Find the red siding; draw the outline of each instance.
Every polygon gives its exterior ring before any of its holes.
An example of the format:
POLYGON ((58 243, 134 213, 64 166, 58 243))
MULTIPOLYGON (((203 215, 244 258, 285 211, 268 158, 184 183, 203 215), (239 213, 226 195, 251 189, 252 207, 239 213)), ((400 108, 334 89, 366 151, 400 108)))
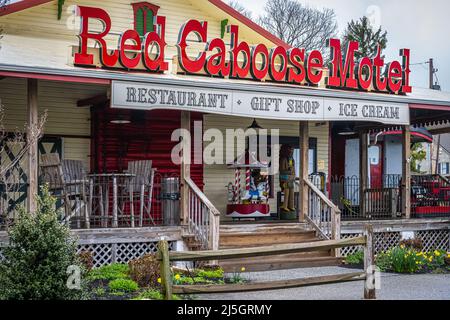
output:
MULTIPOLYGON (((136 111, 94 107, 92 113, 93 135, 92 166, 95 172, 119 172, 127 168, 128 161, 149 159, 153 161, 153 166, 162 174, 180 174, 180 168, 171 161, 171 149, 178 143, 171 141, 172 132, 180 127, 180 112, 166 110, 144 111, 136 111), (132 122, 128 124, 112 124, 110 120, 115 119, 120 115, 132 122)), ((191 177, 199 187, 203 189, 203 165, 192 164, 191 169, 191 177)), ((192 112, 190 121, 202 120, 202 114, 192 112)))

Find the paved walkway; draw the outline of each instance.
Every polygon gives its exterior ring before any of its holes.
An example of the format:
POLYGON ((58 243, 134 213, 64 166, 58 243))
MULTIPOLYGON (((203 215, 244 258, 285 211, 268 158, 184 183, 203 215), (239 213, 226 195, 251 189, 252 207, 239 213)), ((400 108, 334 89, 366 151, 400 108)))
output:
MULTIPOLYGON (((381 276, 381 289, 377 291, 377 298, 384 300, 450 300, 450 274, 431 274, 403 275, 383 273, 381 276)), ((239 293, 203 295, 198 295, 196 299, 219 300, 357 300, 362 299, 363 293, 363 281, 352 282, 327 285, 281 290, 239 293)), ((312 268, 274 271, 250 273, 242 273, 243 278, 255 281, 261 281, 291 279, 315 276, 357 272, 358 270, 339 267, 323 267, 321 268, 312 268)))

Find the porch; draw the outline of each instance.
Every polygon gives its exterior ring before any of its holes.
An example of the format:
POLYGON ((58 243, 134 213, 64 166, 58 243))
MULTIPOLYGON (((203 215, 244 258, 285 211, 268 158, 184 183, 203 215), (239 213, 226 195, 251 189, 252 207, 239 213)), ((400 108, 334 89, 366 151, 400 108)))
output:
MULTIPOLYGON (((63 220, 80 236, 80 248, 94 247, 99 251, 115 257, 103 261, 117 261, 117 247, 127 251, 147 252, 155 239, 162 236, 173 241, 173 248, 186 246, 191 249, 216 249, 220 247, 221 221, 228 220, 222 208, 226 202, 226 186, 216 188, 223 200, 218 202, 208 185, 202 184, 215 176, 203 176, 212 172, 211 167, 188 162, 189 153, 182 151, 182 165, 174 165, 170 159, 170 152, 178 141, 171 141, 171 132, 176 128, 192 131, 194 121, 208 118, 205 114, 186 111, 153 111, 109 110, 107 86, 89 86, 70 83, 4 78, 5 88, 29 93, 19 101, 14 100, 13 94, 3 94, 7 111, 24 116, 32 123, 38 118, 38 96, 42 106, 49 106, 51 114, 44 136, 23 157, 23 161, 11 171, 11 176, 20 183, 4 184, 1 205, 3 227, 14 222, 16 205, 25 205, 31 210, 37 206, 31 196, 48 179, 42 172, 42 156, 46 154, 60 154, 61 169, 64 161, 81 161, 86 170, 85 175, 66 180, 69 190, 76 184, 75 192, 68 198, 59 190, 54 189, 54 194, 59 197, 58 206, 64 210, 63 220), (128 164, 134 161, 151 161, 155 170, 154 176, 130 189, 128 178, 137 178, 129 170, 128 164), (57 108, 62 104, 75 120, 66 122, 66 115, 57 108), (171 181, 171 187, 167 187, 166 181, 171 181), (59 85, 63 93, 56 90, 59 85)), ((387 178, 385 187, 378 189, 369 188, 367 140, 368 131, 381 128, 371 123, 361 122, 357 130, 362 149, 358 156, 361 164, 357 183, 337 182, 331 178, 331 171, 327 164, 332 162, 333 138, 330 122, 287 121, 286 140, 297 148, 297 179, 296 183, 297 217, 293 222, 303 231, 312 231, 316 239, 337 239, 341 237, 342 220, 359 220, 388 219, 402 224, 404 219, 419 218, 420 208, 433 201, 433 207, 446 207, 447 198, 436 199, 429 197, 424 202, 412 192, 415 181, 409 170, 410 135, 409 126, 402 126, 402 174, 387 178), (315 150, 311 138, 325 141, 320 150, 315 150), (358 199, 366 199, 359 205, 358 199)), ((279 202, 277 196, 280 191, 277 183, 273 183, 273 196, 270 200, 273 213, 278 212, 279 202)), ((251 118, 234 117, 233 126, 245 127, 242 122, 251 122, 251 118)), ((191 141, 183 139, 183 150, 190 150, 191 141)), ((8 156, 15 157, 17 150, 6 148, 8 156)), ((270 128, 270 123, 257 118, 264 127, 270 128)), ((447 182, 439 178, 445 191, 447 182)), ((434 180, 422 183, 428 186, 434 184, 434 180)), ((332 252, 333 257, 338 257, 340 252, 332 252)), ((64 179, 64 171, 56 180, 64 179)))

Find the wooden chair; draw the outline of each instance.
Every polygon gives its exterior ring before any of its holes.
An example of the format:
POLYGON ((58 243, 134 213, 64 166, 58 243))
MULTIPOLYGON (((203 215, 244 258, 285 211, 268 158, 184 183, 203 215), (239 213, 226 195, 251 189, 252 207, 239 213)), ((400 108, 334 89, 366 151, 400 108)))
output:
MULTIPOLYGON (((63 222, 70 224, 70 220, 78 214, 81 214, 84 210, 86 226, 89 227, 89 215, 87 211, 85 172, 81 161, 73 160, 66 160, 60 161, 59 154, 55 153, 41 155, 41 174, 42 182, 48 184, 50 191, 64 202, 65 214, 63 222), (72 207, 71 202, 74 201, 74 206, 72 207)), ((80 219, 76 220, 80 228, 80 219)))
POLYGON ((135 227, 134 214, 134 199, 138 197, 140 206, 139 221, 139 227, 143 227, 144 211, 153 224, 155 224, 151 215, 151 209, 154 177, 156 169, 152 169, 152 160, 143 160, 139 161, 130 161, 128 164, 128 168, 127 173, 135 175, 130 179, 126 189, 129 195, 131 223, 131 227, 135 227), (147 200, 145 199, 146 191, 148 194, 147 200))

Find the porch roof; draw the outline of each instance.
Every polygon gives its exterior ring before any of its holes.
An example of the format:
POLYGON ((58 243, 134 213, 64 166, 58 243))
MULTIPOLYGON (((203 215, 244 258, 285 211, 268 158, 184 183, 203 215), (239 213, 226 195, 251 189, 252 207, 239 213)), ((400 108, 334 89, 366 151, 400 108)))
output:
POLYGON ((54 68, 25 65, 4 64, 0 63, 0 76, 6 76, 43 79, 73 82, 81 82, 107 84, 111 81, 116 80, 135 82, 173 85, 198 88, 204 88, 247 91, 280 94, 292 94, 295 88, 295 94, 326 98, 357 99, 391 103, 407 103, 414 109, 424 109, 450 111, 450 92, 445 92, 422 88, 414 87, 413 92, 407 95, 397 95, 371 92, 349 91, 325 88, 308 87, 282 83, 266 82, 258 82, 247 80, 216 78, 205 76, 197 76, 174 74, 152 74, 141 72, 128 72, 100 69, 87 69, 69 66, 62 68, 54 68))

